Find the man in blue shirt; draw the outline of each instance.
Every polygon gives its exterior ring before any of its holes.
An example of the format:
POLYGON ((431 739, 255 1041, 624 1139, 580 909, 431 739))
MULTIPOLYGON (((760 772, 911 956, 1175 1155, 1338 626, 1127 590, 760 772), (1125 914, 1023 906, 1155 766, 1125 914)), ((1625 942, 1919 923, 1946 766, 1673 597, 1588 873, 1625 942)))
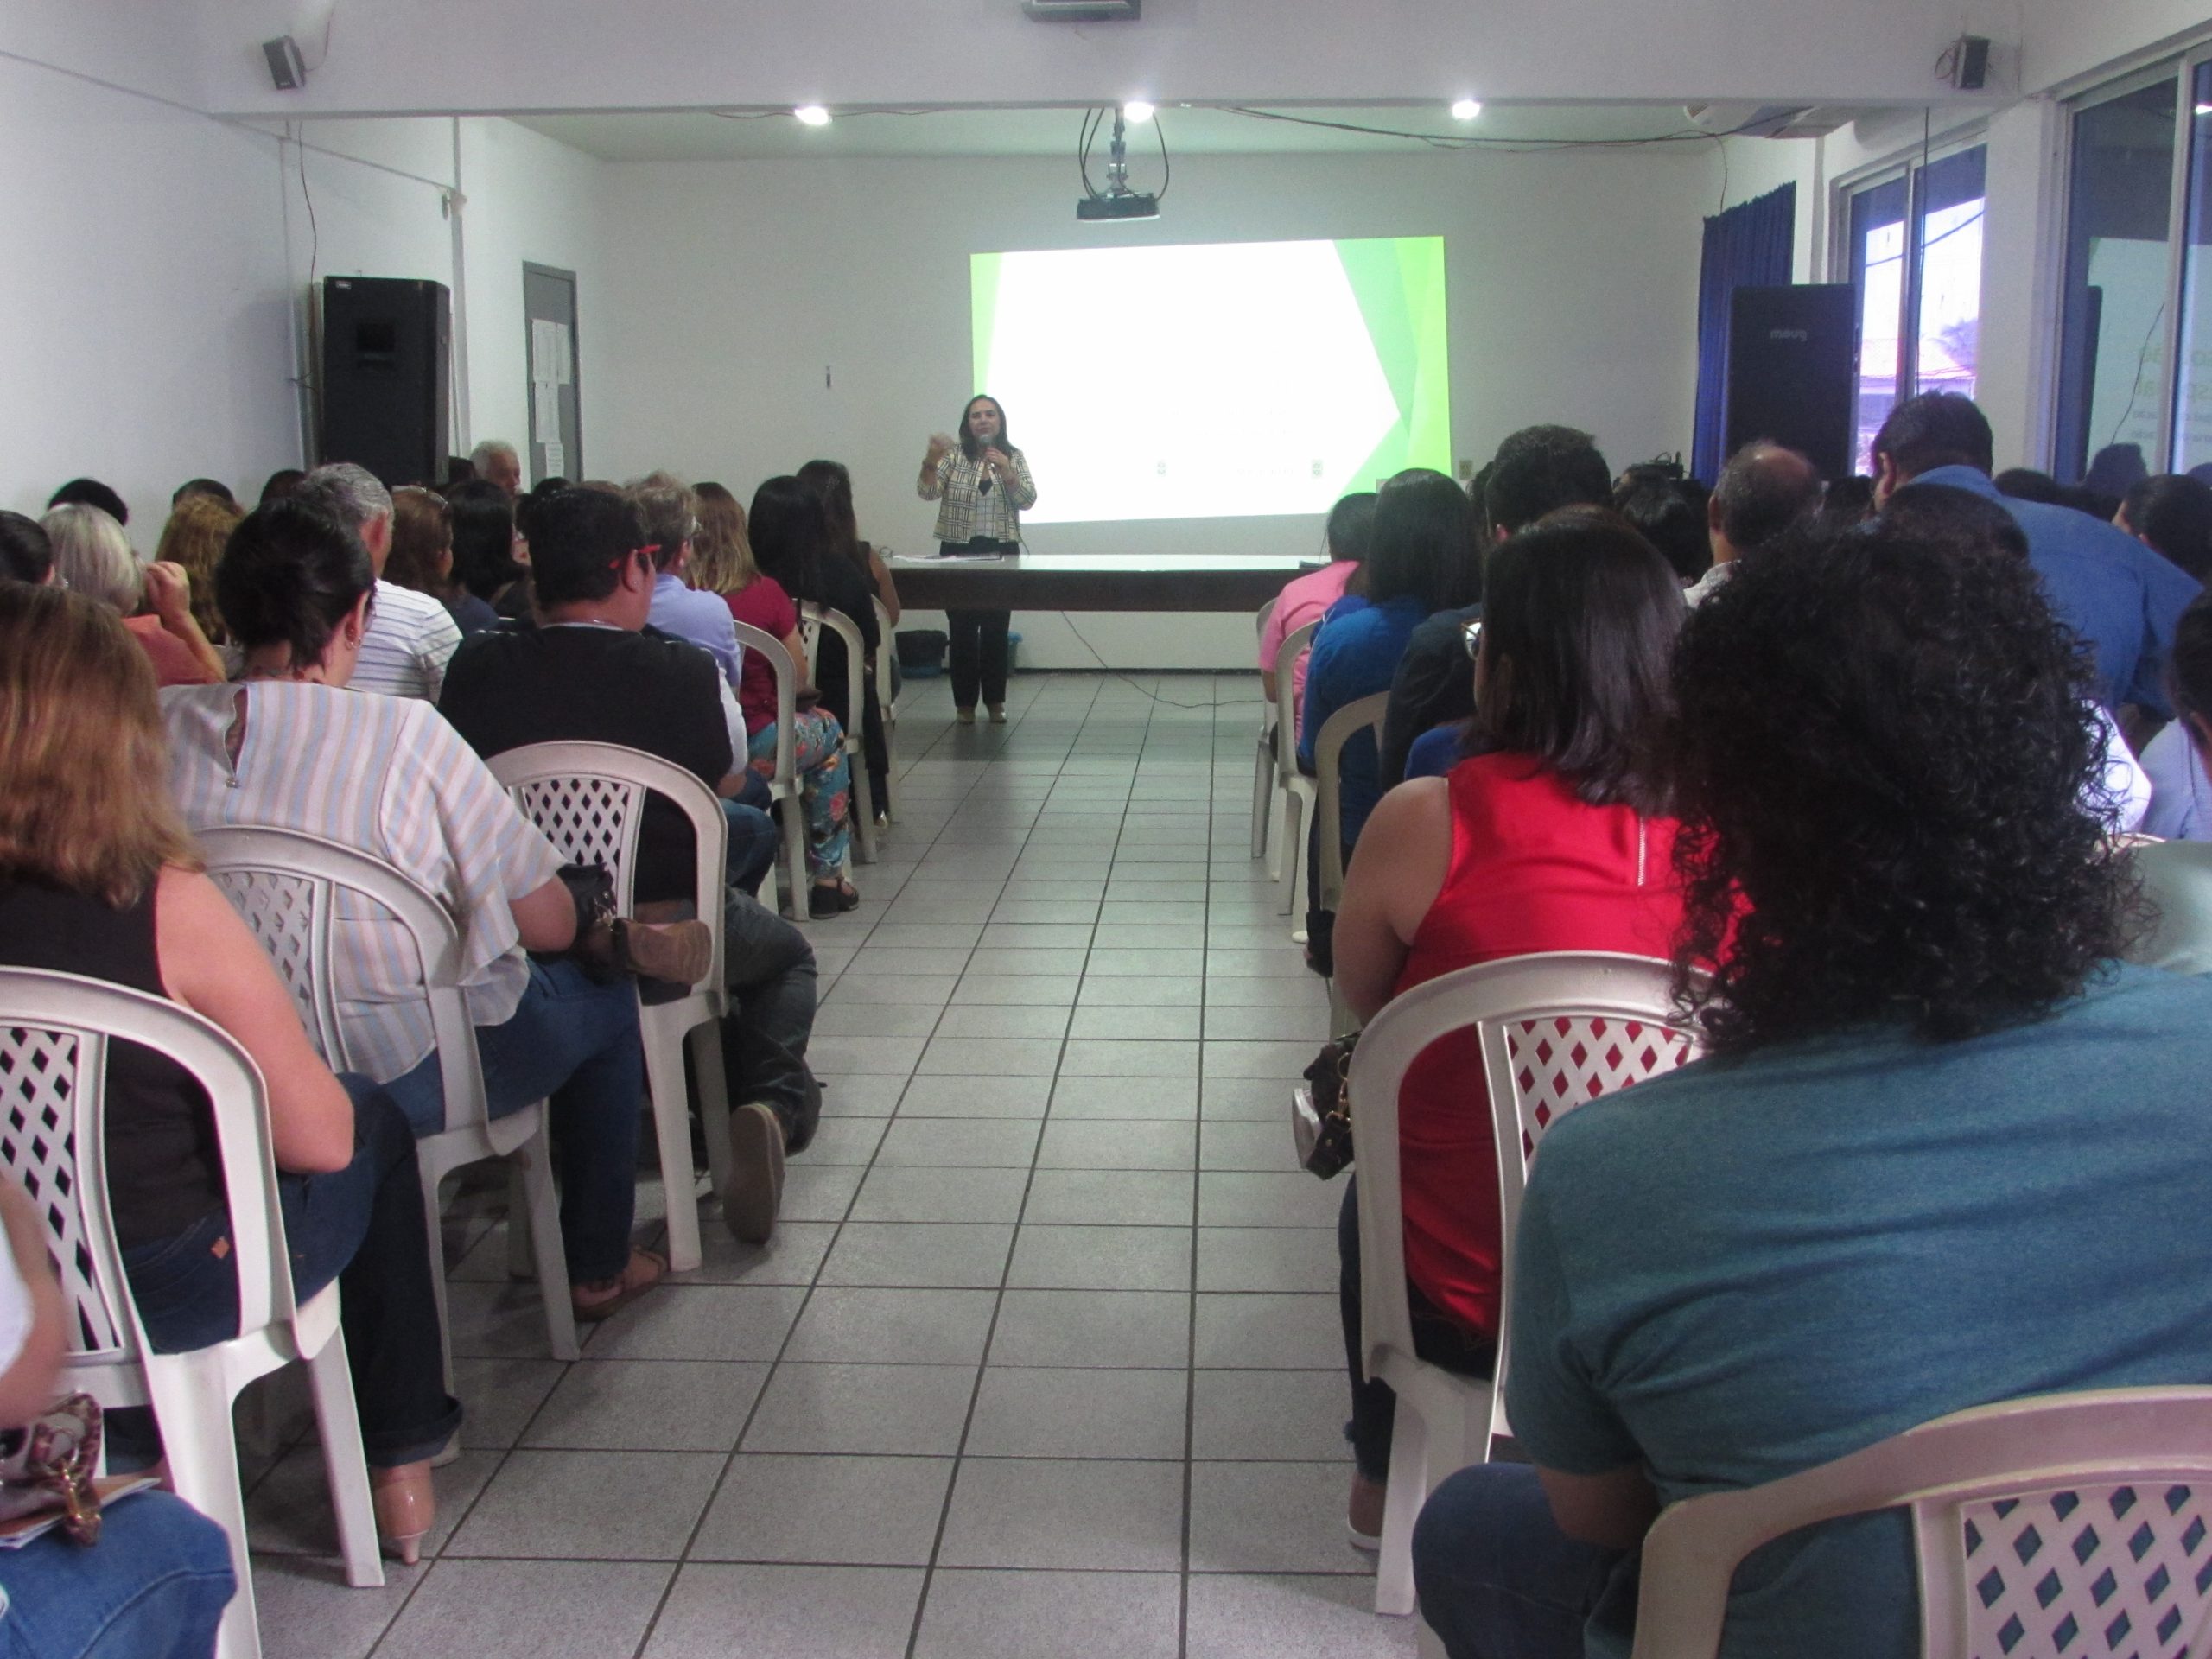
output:
MULTIPOLYGON (((1787 1477, 1959 1409, 2027 1395, 2120 1386, 2212 1383, 2212 985, 2113 964, 2132 926, 2126 869, 2074 798, 2097 745, 2078 711, 2089 677, 2018 555, 1885 524, 1753 553, 1683 627, 1675 664, 1685 961, 1718 963, 1709 983, 1686 987, 1708 1031, 1709 1058, 1574 1112, 1551 1130, 1534 1166, 1511 1255, 1506 1403, 1516 1440, 1535 1465, 1483 1465, 1447 1479, 1423 1510, 1414 1540, 1420 1604, 1453 1659, 1625 1659, 1633 1639, 1637 1544, 1662 1503, 1787 1477)), ((1890 1510, 1805 1529, 1753 1552, 1735 1578, 1724 1659, 1910 1659, 1920 1652, 1918 1603, 1908 1519, 1890 1510)))
POLYGON ((1987 420, 1972 400, 1955 393, 1924 393, 1899 403, 1885 422, 1873 443, 1877 506, 1905 483, 1922 482, 1967 490, 2002 505, 2020 525, 2052 608, 2095 653, 2098 700, 2110 711, 2131 702, 2163 720, 2172 715, 2163 678, 2166 657, 2180 613, 2201 587, 2171 562, 2116 527, 2070 508, 2003 497, 1992 480, 1993 442, 1987 420))

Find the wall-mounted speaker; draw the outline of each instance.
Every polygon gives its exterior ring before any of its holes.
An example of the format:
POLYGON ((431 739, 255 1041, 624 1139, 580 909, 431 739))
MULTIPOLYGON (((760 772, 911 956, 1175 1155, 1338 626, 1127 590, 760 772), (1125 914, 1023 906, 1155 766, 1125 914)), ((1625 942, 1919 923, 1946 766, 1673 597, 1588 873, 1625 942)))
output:
POLYGON ((1824 478, 1832 480, 1852 474, 1858 364, 1855 290, 1849 283, 1736 289, 1732 296, 1725 428, 1726 453, 1732 454, 1745 443, 1766 438, 1805 454, 1824 478))
POLYGON ((324 280, 322 297, 321 426, 319 458, 322 462, 351 461, 365 467, 388 486, 439 483, 449 450, 451 327, 449 290, 431 280, 331 276, 324 280))

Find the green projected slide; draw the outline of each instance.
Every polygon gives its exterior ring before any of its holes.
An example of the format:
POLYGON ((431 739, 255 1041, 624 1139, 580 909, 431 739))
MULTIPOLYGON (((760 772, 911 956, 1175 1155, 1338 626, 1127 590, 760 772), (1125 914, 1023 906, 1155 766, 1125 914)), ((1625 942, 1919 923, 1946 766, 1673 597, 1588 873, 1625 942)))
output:
POLYGON ((1011 439, 1026 451, 1040 488, 1030 524, 1321 513, 1340 496, 1411 465, 1451 471, 1444 241, 1438 237, 1002 252, 971 256, 976 385, 1004 404, 1011 439))

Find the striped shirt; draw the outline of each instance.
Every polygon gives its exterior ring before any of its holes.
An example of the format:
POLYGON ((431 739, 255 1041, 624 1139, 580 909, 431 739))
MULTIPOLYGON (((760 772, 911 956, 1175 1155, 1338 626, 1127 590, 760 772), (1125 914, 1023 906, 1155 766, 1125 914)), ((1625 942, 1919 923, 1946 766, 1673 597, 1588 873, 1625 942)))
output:
POLYGON ((1033 506, 1038 495, 1023 452, 1018 448, 1006 452, 1016 473, 1016 482, 1001 488, 995 480, 989 493, 979 493, 978 486, 984 474, 981 463, 957 447, 939 460, 932 473, 918 481, 918 492, 924 499, 942 501, 934 532, 938 541, 963 544, 978 537, 1005 542, 1020 541, 1019 512, 1033 506))
MULTIPOLYGON (((461 932, 463 986, 472 1023, 494 1027, 513 1017, 529 976, 510 902, 552 880, 563 861, 542 833, 523 817, 490 772, 434 708, 418 702, 305 683, 256 682, 246 684, 174 689, 162 694, 173 792, 191 830, 238 825, 304 831, 376 857, 403 871, 443 901, 461 932), (243 707, 245 725, 234 772, 226 743, 243 707)), ((388 1083, 430 1053, 435 1036, 411 938, 388 912, 358 899, 341 899, 333 962, 345 1055, 328 1057, 334 1065, 388 1083)))
POLYGON ((371 616, 351 684, 355 690, 419 698, 435 704, 442 689, 446 665, 461 642, 461 632, 443 604, 429 595, 378 579, 371 616))

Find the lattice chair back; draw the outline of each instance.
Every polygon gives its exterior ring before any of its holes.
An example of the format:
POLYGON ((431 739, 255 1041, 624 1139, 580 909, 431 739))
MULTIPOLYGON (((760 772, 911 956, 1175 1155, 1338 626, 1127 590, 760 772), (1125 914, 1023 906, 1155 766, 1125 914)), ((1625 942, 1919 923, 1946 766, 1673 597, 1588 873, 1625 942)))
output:
POLYGON ((2212 1388, 2139 1388, 2039 1396, 1975 1408, 1912 1428, 1840 1459, 1757 1487, 1691 1498, 1668 1508, 1644 1541, 1634 1659, 1713 1659, 1721 1639, 1732 1573, 1745 1555, 1770 1539, 1837 1517, 1893 1508, 1910 1512, 1919 1573, 1923 1659, 2202 1659, 2212 1651, 2212 1388))
POLYGON ((0 968, 0 1164, 32 1199, 45 1226, 47 1245, 71 1316, 64 1386, 84 1389, 109 1406, 145 1404, 149 1398, 138 1366, 148 1351, 116 1242, 105 1166, 105 1082, 111 1043, 137 1043, 174 1061, 201 1084, 213 1104, 238 1284, 240 1331, 250 1332, 295 1314, 287 1256, 270 1245, 280 1227, 263 1078, 244 1050, 212 1022, 163 998, 89 977, 35 969, 0 968))

